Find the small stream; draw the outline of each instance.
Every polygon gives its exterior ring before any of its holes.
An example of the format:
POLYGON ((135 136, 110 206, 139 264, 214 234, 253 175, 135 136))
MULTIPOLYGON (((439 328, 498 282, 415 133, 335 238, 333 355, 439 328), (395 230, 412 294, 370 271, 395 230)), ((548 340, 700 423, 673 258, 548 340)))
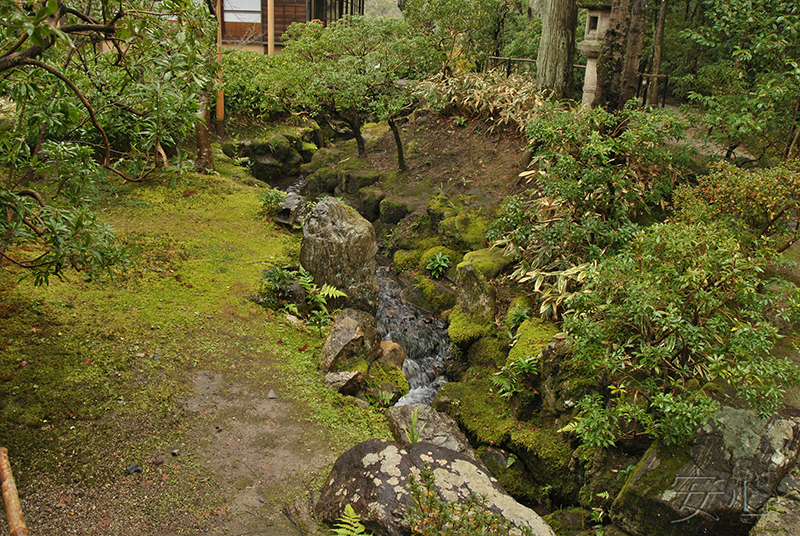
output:
POLYGON ((405 301, 401 284, 389 266, 378 266, 377 273, 380 284, 380 301, 377 314, 378 330, 383 340, 390 340, 401 346, 406 354, 403 371, 410 385, 410 391, 398 401, 396 405, 405 405, 417 403, 431 404, 440 386, 448 381, 444 373, 446 361, 451 355, 450 343, 445 322, 428 311, 405 301))

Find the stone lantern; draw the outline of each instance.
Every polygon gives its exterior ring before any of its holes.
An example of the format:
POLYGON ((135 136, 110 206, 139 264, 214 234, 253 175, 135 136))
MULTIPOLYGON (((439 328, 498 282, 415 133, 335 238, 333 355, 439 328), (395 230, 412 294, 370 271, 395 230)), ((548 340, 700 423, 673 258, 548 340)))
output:
POLYGON ((583 0, 578 3, 579 7, 588 9, 584 40, 577 44, 578 49, 587 59, 586 71, 583 89, 582 106, 593 106, 597 89, 597 60, 600 55, 609 23, 611 11, 611 4, 606 0, 583 0))

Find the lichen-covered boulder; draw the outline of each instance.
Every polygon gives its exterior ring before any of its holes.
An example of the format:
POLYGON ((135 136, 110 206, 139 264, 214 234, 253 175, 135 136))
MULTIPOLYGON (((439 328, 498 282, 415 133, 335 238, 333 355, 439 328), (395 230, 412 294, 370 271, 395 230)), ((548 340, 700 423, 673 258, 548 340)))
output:
POLYGON ((528 526, 536 536, 554 536, 553 532, 535 512, 523 506, 507 495, 487 471, 460 453, 428 443, 414 443, 406 447, 381 439, 372 439, 357 445, 340 456, 337 460, 314 508, 317 518, 328 523, 335 523, 341 516, 347 503, 351 505, 367 529, 379 536, 405 536, 411 534, 407 511, 413 500, 408 491, 409 478, 414 475, 417 481, 426 462, 434 475, 436 488, 444 500, 450 502, 463 502, 473 495, 485 495, 487 507, 511 521, 515 526, 528 526))
MULTIPOLYGON (((375 254, 379 251, 373 226, 353 209, 333 198, 326 198, 317 204, 305 221, 300 254, 300 261, 303 267, 313 274, 317 285, 330 284, 347 294, 347 298, 341 300, 344 305, 374 314, 376 313, 379 299, 379 284, 376 272, 375 254)), ((341 303, 337 301, 331 305, 337 306, 341 303)))
POLYGON ((650 448, 629 478, 612 506, 611 517, 616 525, 635 536, 658 535, 673 536, 692 534, 731 536, 748 534, 760 511, 791 467, 796 464, 800 447, 800 420, 790 417, 761 418, 751 410, 725 407, 717 411, 716 420, 699 429, 692 445, 667 448, 658 441, 650 448))
POLYGON ((763 510, 759 515, 755 526, 750 533, 751 536, 797 536, 800 532, 800 494, 796 488, 781 496, 775 496, 768 501, 763 510))
POLYGON ((351 309, 344 309, 336 318, 329 334, 321 350, 321 356, 319 370, 324 374, 344 369, 360 360, 370 363, 379 357, 381 352, 380 339, 377 329, 377 320, 371 314, 351 309))
POLYGON ((386 416, 392 435, 397 442, 404 446, 411 444, 409 433, 414 433, 413 419, 416 411, 416 432, 419 440, 459 452, 475 462, 480 463, 477 455, 471 447, 467 438, 459 428, 455 420, 446 414, 435 410, 428 404, 410 404, 390 407, 386 412, 386 416))

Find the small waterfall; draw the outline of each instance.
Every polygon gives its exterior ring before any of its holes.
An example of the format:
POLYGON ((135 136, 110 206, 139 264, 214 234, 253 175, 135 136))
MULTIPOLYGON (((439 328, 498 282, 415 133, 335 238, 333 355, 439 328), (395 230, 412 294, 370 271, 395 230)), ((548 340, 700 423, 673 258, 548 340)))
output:
POLYGON ((420 403, 431 404, 438 390, 447 380, 444 373, 446 362, 451 352, 449 339, 445 323, 431 313, 404 300, 401 284, 388 266, 378 266, 377 273, 380 284, 380 300, 377 316, 379 332, 383 340, 390 340, 401 346, 406 354, 406 360, 403 366, 403 371, 410 385, 410 391, 398 401, 397 405, 420 403))

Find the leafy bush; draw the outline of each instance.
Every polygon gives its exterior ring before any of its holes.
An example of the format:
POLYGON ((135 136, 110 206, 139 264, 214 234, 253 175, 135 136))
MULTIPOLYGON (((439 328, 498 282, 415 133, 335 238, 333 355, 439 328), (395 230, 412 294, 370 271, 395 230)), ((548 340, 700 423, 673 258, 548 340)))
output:
POLYGON ((523 174, 539 188, 537 192, 507 200, 497 220, 490 228, 488 236, 507 248, 520 262, 513 276, 520 281, 531 283, 541 303, 540 316, 558 317, 568 296, 580 288, 594 262, 622 250, 654 211, 666 208, 675 184, 683 179, 677 159, 664 143, 668 139, 681 137, 683 123, 674 114, 627 109, 615 114, 599 109, 570 110, 557 103, 543 104, 528 125, 529 148, 533 156, 530 170, 523 174))
POLYGON ((294 78, 303 74, 282 55, 270 56, 251 51, 233 50, 225 53, 222 58, 222 72, 225 94, 225 108, 231 115, 268 119, 284 113, 293 87, 294 78))
POLYGON ((798 238, 798 227, 792 223, 800 220, 800 162, 793 161, 765 169, 742 170, 728 163, 721 163, 712 174, 698 178, 698 185, 693 188, 684 187, 678 191, 676 197, 678 206, 683 209, 683 216, 698 221, 716 219, 723 219, 729 222, 739 235, 748 242, 761 238, 768 238, 780 253, 791 246, 798 238))
POLYGON ((651 226, 632 241, 628 250, 603 262, 582 292, 572 298, 569 305, 576 311, 567 317, 564 324, 574 347, 573 359, 588 370, 596 371, 608 390, 581 400, 582 416, 570 426, 589 446, 610 446, 617 438, 644 432, 672 444, 686 439, 698 425, 710 418, 718 404, 714 397, 715 390, 730 385, 761 414, 773 413, 780 405, 786 388, 800 380, 800 372, 793 363, 769 354, 779 331, 772 319, 793 322, 800 318, 800 295, 798 289, 776 280, 763 281, 759 278, 775 261, 766 248, 745 250, 723 224, 708 222, 696 223, 679 221, 651 226))

